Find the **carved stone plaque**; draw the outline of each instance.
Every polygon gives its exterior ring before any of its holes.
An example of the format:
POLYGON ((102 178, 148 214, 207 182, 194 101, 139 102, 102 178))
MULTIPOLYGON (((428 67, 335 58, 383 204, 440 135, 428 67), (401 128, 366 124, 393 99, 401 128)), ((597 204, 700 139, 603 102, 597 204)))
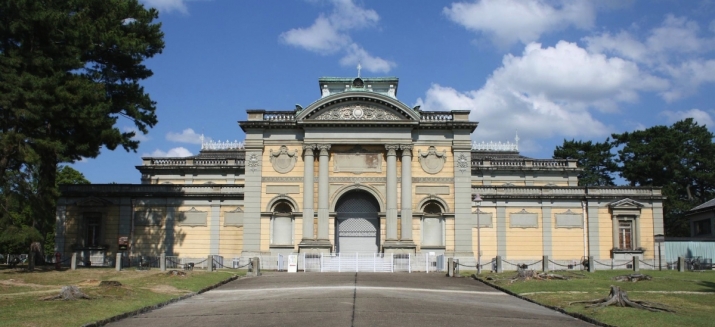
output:
POLYGON ((446 161, 446 151, 437 152, 435 146, 430 146, 427 152, 423 153, 420 149, 418 152, 418 159, 424 171, 431 174, 435 174, 440 172, 443 168, 444 164, 446 161))
POLYGON ((279 151, 275 152, 275 154, 273 150, 270 151, 270 162, 272 163, 274 170, 280 173, 287 173, 291 171, 295 166, 297 159, 296 155, 297 151, 289 151, 287 147, 284 145, 281 146, 279 151))
POLYGON ((334 168, 334 172, 350 172, 354 173, 377 172, 382 172, 382 153, 367 153, 359 151, 349 153, 334 153, 333 156, 335 161, 334 168))

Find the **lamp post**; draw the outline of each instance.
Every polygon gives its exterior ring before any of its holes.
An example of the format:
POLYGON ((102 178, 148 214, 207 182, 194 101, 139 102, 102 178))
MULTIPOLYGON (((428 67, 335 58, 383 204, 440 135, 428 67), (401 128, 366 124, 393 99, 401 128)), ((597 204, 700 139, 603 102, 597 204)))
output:
POLYGON ((481 234, 480 213, 480 206, 482 199, 479 194, 475 194, 472 201, 476 203, 477 208, 476 212, 477 214, 477 218, 478 240, 478 250, 477 271, 478 276, 481 272, 481 234))
POLYGON ((659 270, 662 270, 661 257, 662 259, 661 246, 662 242, 666 241, 665 240, 665 238, 663 234, 656 234, 658 235, 654 235, 654 240, 657 245, 658 249, 658 262, 659 270))

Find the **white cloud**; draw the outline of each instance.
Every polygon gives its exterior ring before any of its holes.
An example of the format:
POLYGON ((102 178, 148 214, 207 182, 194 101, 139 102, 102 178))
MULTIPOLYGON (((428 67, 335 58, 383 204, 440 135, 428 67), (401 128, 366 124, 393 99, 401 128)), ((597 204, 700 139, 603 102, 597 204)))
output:
POLYGON ((132 132, 136 133, 132 140, 140 141, 141 142, 148 141, 150 138, 140 131, 135 127, 128 127, 126 126, 122 128, 124 132, 132 132))
POLYGON ((144 154, 143 157, 185 157, 192 156, 192 153, 190 151, 183 147, 176 147, 178 148, 173 148, 166 152, 163 151, 159 149, 157 149, 150 154, 144 154))
POLYGON ((662 116, 666 117, 669 123, 674 123, 678 121, 683 120, 687 118, 692 118, 700 125, 705 125, 711 129, 715 127, 712 116, 706 112, 702 110, 698 109, 691 109, 684 111, 665 111, 661 112, 662 116))
POLYGON ((592 2, 584 0, 562 1, 528 0, 478 0, 474 2, 460 2, 452 3, 451 7, 443 9, 443 13, 451 20, 471 31, 484 34, 491 38, 493 42, 501 46, 506 46, 518 42, 525 44, 539 39, 542 34, 572 26, 583 29, 588 29, 592 27, 596 16, 596 12, 592 2))
POLYGON ((613 129, 594 117, 590 111, 596 109, 603 111, 614 110, 620 102, 637 101, 639 93, 646 91, 658 91, 669 87, 667 81, 644 72, 633 62, 596 53, 590 53, 576 44, 562 41, 552 47, 545 47, 537 43, 528 44, 521 56, 505 55, 501 67, 495 70, 482 88, 478 90, 461 92, 449 87, 434 84, 426 93, 424 99, 418 99, 417 104, 422 105, 424 110, 471 110, 470 119, 486 122, 473 133, 478 140, 490 141, 511 140, 516 129, 524 140, 553 137, 602 137, 608 135, 613 129))
POLYGON ((188 9, 186 5, 186 0, 141 0, 147 7, 151 7, 155 8, 161 12, 168 12, 177 11, 184 14, 188 13, 188 9))
POLYGON ((370 55, 370 54, 357 44, 353 43, 346 49, 347 53, 340 61, 340 64, 344 66, 356 66, 360 63, 362 67, 369 71, 374 72, 386 73, 396 66, 394 62, 370 55))
POLYGON ((661 25, 648 31, 641 42, 638 37, 627 31, 621 31, 616 34, 605 33, 582 39, 586 42, 589 52, 615 55, 631 60, 636 63, 643 69, 670 81, 671 86, 667 89, 660 92, 661 97, 667 101, 671 102, 690 95, 696 92, 699 86, 705 83, 715 82, 715 60, 710 59, 709 55, 715 48, 715 37, 700 37, 700 29, 697 23, 685 18, 668 15, 661 25))
POLYGON ((283 33, 278 37, 284 43, 323 55, 327 55, 341 52, 345 53, 339 64, 350 66, 360 64, 369 72, 387 72, 396 66, 394 62, 370 55, 362 46, 352 40, 348 31, 375 26, 379 20, 379 15, 373 10, 359 7, 351 0, 331 0, 330 2, 333 6, 333 10, 329 15, 321 14, 310 27, 302 28, 294 28, 283 33))
POLYGON ((202 143, 200 134, 195 133, 193 129, 188 128, 179 133, 168 132, 165 138, 170 141, 182 143, 196 144, 200 144, 202 143))

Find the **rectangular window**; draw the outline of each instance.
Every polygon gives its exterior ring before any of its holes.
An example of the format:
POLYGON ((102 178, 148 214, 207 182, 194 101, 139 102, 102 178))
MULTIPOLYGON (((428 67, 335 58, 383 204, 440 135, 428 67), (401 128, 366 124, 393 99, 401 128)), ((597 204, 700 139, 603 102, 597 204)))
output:
POLYGON ((622 249, 633 250, 633 245, 632 238, 633 226, 631 221, 619 221, 619 233, 618 231, 619 239, 619 248, 622 249))
POLYGON ((702 220, 696 221, 694 222, 695 232, 695 236, 709 235, 712 233, 710 219, 706 219, 702 220))
POLYGON ((101 242, 101 215, 98 213, 89 213, 85 215, 85 228, 86 232, 85 237, 85 247, 95 247, 100 246, 101 242))

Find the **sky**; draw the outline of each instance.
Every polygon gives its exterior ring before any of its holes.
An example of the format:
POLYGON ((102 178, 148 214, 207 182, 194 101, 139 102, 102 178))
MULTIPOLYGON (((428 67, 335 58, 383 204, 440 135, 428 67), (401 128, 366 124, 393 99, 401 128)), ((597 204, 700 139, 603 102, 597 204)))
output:
MULTIPOLYGON (((157 105, 158 124, 147 133, 135 136, 141 143, 137 152, 104 149, 97 158, 87 158, 71 165, 93 183, 141 183, 137 167, 144 157, 179 157, 199 154, 202 134, 207 141, 242 141, 245 136, 236 122, 246 120, 246 109, 293 110, 298 103, 305 107, 321 97, 317 79, 324 76, 356 77, 359 63, 362 77, 394 76, 400 79, 397 98, 409 106, 420 105, 422 110, 471 110, 470 119, 480 124, 472 136, 473 141, 513 142, 518 132, 520 153, 533 158, 551 158, 554 148, 566 139, 602 142, 613 133, 622 133, 675 122, 690 116, 713 131, 715 112, 715 0, 598 0, 477 0, 463 1, 293 0, 140 0, 145 6, 159 9, 165 44, 164 52, 144 62, 155 74, 141 83, 157 105)), ((130 121, 119 119, 116 127, 126 131, 134 129, 130 121)))

